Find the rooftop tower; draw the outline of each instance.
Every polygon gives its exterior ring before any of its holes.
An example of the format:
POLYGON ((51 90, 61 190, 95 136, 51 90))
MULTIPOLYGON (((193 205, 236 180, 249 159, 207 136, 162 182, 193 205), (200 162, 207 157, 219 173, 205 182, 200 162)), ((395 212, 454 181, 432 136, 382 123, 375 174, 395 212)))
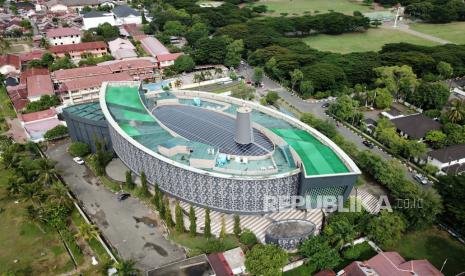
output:
POLYGON ((236 143, 245 145, 248 144, 253 143, 253 131, 251 117, 251 113, 252 109, 244 106, 237 109, 235 128, 235 135, 234 139, 236 143))

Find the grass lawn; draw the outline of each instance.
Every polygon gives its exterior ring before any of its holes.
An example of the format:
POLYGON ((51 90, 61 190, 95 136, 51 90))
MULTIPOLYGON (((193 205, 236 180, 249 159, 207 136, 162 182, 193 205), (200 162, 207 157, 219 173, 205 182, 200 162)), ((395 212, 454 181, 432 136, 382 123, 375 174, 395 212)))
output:
MULTIPOLYGON (((179 234, 174 231, 170 232, 170 239, 179 244, 185 247, 190 249, 189 255, 190 257, 201 254, 208 251, 208 241, 203 235, 199 234, 194 237, 190 237, 189 233, 179 234)), ((223 247, 224 251, 234 248, 238 247, 240 245, 238 239, 233 235, 227 235, 223 242, 223 247)), ((217 239, 213 237, 209 240, 217 239)))
POLYGON ((255 2, 254 5, 263 5, 267 6, 270 14, 274 15, 278 15, 281 13, 287 13, 290 15, 296 14, 300 15, 306 13, 310 14, 321 13, 325 13, 330 11, 334 11, 343 13, 347 14, 351 14, 355 11, 365 12, 369 12, 373 11, 371 6, 362 5, 359 1, 347 0, 279 0, 260 0, 259 2, 255 2))
POLYGON ((388 43, 394 43, 403 42, 428 46, 438 45, 434 42, 427 40, 408 34, 404 32, 390 29, 380 29, 370 29, 363 33, 350 33, 338 35, 317 35, 304 38, 304 42, 309 45, 309 46, 318 50, 342 53, 374 51, 381 50, 382 46, 388 43))
POLYGON ((9 172, 1 169, 0 174, 0 209, 3 210, 0 214, 0 249, 0 272, 12 271, 16 271, 20 274, 47 275, 55 275, 72 270, 74 268, 71 260, 58 236, 57 232, 53 229, 44 229, 45 233, 35 224, 28 221, 25 216, 26 214, 25 208, 31 203, 20 201, 16 204, 14 199, 8 196, 6 192, 6 179, 9 172), (19 260, 15 264, 14 260, 19 260))
POLYGON ((440 269, 445 259, 448 259, 443 271, 444 275, 455 275, 461 272, 465 271, 465 264, 464 260, 465 254, 465 246, 461 244, 457 241, 452 239, 447 232, 439 230, 435 228, 431 228, 423 231, 414 232, 403 236, 396 246, 385 249, 388 250, 396 250, 406 259, 428 259, 436 268, 440 269))
POLYGON ((414 30, 421 32, 441 38, 457 44, 465 44, 465 22, 452 22, 454 23, 442 24, 433 24, 419 23, 411 24, 410 27, 414 30))

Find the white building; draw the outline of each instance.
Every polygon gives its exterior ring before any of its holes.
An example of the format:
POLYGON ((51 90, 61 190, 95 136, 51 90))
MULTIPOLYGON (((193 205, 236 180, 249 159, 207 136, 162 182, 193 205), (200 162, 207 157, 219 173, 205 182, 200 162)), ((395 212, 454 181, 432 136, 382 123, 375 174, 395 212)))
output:
POLYGON ((109 48, 112 56, 117 60, 125 59, 129 58, 133 58, 137 57, 136 48, 129 40, 118 38, 116 39, 108 42, 109 48))
POLYGON ((88 30, 92 28, 95 28, 102 24, 107 23, 108 23, 113 26, 117 25, 116 24, 114 16, 112 12, 111 12, 90 11, 92 12, 85 13, 83 16, 83 29, 88 30))
POLYGON ((131 24, 142 24, 142 13, 130 7, 125 5, 120 5, 122 6, 116 6, 112 11, 114 15, 116 23, 116 25, 131 24))
POLYGON ((55 46, 59 45, 63 45, 76 44, 81 42, 81 31, 75 28, 54 28, 56 29, 51 29, 47 31, 46 36, 49 41, 50 45, 55 46))

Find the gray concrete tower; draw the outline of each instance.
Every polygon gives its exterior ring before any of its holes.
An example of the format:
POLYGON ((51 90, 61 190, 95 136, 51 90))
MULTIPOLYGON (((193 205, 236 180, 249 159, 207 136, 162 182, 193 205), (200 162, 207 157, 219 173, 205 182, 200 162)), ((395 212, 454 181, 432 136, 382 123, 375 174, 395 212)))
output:
POLYGON ((235 135, 234 139, 236 143, 241 144, 249 144, 253 142, 253 130, 252 126, 251 113, 252 109, 244 106, 237 109, 236 118, 235 131, 235 135))

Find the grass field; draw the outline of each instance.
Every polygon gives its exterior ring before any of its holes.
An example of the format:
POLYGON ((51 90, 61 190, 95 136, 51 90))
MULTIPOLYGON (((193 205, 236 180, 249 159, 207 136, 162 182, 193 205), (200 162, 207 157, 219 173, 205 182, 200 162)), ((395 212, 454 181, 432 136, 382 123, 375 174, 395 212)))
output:
POLYGON ((442 24, 434 24, 418 23, 410 25, 411 29, 431 35, 447 40, 453 43, 460 44, 465 44, 465 22, 452 22, 454 23, 442 24))
POLYGON ((253 5, 264 5, 268 7, 269 14, 278 15, 281 13, 287 13, 290 15, 296 14, 300 14, 309 13, 307 14, 324 13, 329 12, 330 10, 347 14, 352 14, 354 11, 367 12, 373 11, 370 6, 366 6, 357 1, 351 0, 261 0, 253 5))
POLYGON ((343 53, 373 51, 381 50, 382 46, 388 43, 394 43, 403 42, 428 46, 438 45, 434 42, 427 40, 408 34, 404 32, 390 29, 380 29, 370 29, 363 33, 352 33, 337 35, 317 35, 304 38, 304 42, 311 47, 323 51, 343 53))
POLYGON ((397 250, 406 260, 415 259, 428 259, 436 268, 440 269, 446 258, 448 259, 443 271, 444 275, 455 275, 461 272, 465 271, 465 264, 464 260, 465 252, 465 246, 454 240, 445 232, 434 228, 425 230, 404 235, 397 245, 387 249, 388 250, 397 250))
POLYGON ((8 175, 8 171, 0 170, 0 210, 4 210, 0 213, 0 249, 0 272, 15 271, 20 275, 55 275, 72 270, 73 266, 72 262, 57 234, 55 230, 46 228, 45 233, 35 224, 27 220, 25 216, 25 209, 29 203, 21 201, 15 204, 15 200, 8 196, 6 192, 6 179, 8 175), (17 260, 16 264, 14 260, 17 260))

